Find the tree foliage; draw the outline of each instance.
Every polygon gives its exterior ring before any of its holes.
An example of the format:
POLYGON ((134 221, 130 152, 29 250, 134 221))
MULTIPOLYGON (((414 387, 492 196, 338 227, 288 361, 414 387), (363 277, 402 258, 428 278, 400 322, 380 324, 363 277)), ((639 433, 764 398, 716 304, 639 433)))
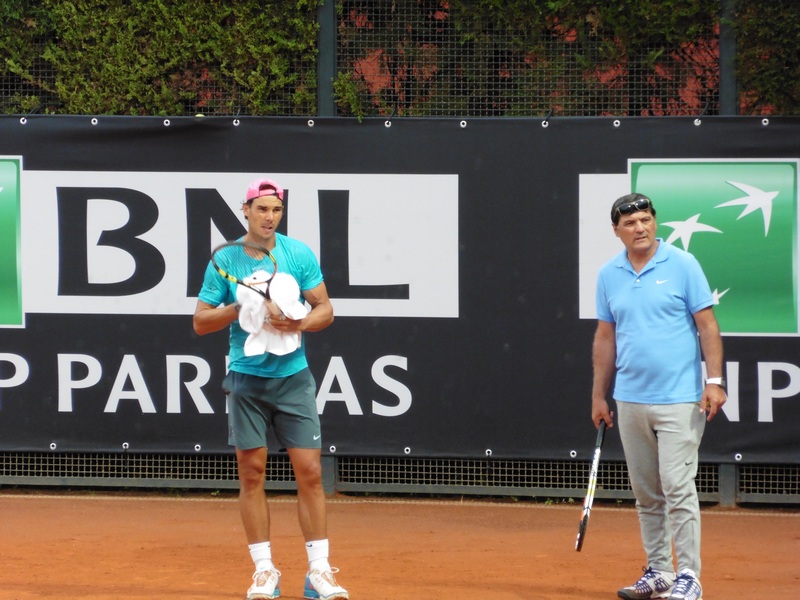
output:
POLYGON ((4 0, 0 12, 0 80, 5 89, 14 91, 5 98, 4 112, 28 112, 34 110, 72 114, 100 114, 161 115, 200 112, 230 114, 313 114, 316 104, 317 0, 269 3, 252 0, 225 2, 197 2, 193 0, 72 0, 44 0, 40 1, 4 0))
POLYGON ((800 3, 795 0, 622 0, 617 2, 588 0, 311 0, 198 2, 194 0, 1 0, 0 5, 0 113, 159 115, 197 114, 314 115, 317 111, 317 53, 336 52, 339 58, 333 93, 340 115, 468 116, 595 115, 663 115, 713 113, 718 110, 720 5, 724 1, 736 3, 737 68, 742 113, 800 114, 800 3), (318 11, 322 2, 336 2, 338 14, 337 48, 318 49, 318 11))
POLYGON ((550 111, 565 115, 631 114, 646 115, 697 113, 717 98, 718 74, 716 47, 719 0, 629 0, 625 2, 598 2, 590 0, 549 0, 544 2, 484 0, 446 1, 394 0, 391 12, 379 3, 360 0, 343 0, 339 51, 353 57, 347 68, 342 68, 336 86, 338 97, 352 111, 362 115, 396 113, 410 115, 444 114, 449 115, 502 116, 541 114, 550 111), (416 8, 421 17, 408 26, 406 17, 416 8), (372 73, 364 73, 361 64, 371 65, 372 73), (693 92, 693 101, 686 100, 686 90, 693 92))
POLYGON ((795 0, 771 0, 767 2, 756 0, 739 0, 734 26, 737 40, 737 74, 742 97, 742 113, 800 114, 800 4, 795 0))

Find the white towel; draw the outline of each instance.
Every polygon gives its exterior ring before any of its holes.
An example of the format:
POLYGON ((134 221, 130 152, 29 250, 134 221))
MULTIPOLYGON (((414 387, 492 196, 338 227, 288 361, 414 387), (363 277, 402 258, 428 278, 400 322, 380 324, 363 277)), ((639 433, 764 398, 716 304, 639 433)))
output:
MULTIPOLYGON (((285 333, 277 330, 269 324, 268 317, 269 313, 276 314, 282 314, 276 302, 267 302, 263 296, 244 286, 237 286, 236 298, 240 304, 239 323, 243 330, 249 334, 244 345, 244 352, 246 356, 254 356, 265 353, 284 355, 296 350, 300 347, 301 337, 300 332, 285 333)), ((257 272, 243 281, 260 289, 266 291, 269 275, 263 272, 257 272)))
POLYGON ((299 320, 305 317, 309 312, 305 304, 300 302, 300 291, 299 286, 293 276, 287 273, 276 273, 270 284, 270 295, 272 299, 279 308, 283 315, 292 320, 299 320))

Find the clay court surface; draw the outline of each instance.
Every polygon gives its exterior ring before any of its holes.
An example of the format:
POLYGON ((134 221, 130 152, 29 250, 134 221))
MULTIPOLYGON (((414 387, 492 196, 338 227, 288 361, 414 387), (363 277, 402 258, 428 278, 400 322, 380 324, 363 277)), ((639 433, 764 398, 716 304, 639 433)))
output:
MULTIPOLYGON (((329 501, 329 530, 332 547, 331 563, 340 568, 339 581, 349 589, 351 600, 458 599, 466 598, 548 600, 616 598, 616 589, 637 579, 643 562, 634 508, 596 503, 583 552, 574 552, 574 541, 580 514, 580 506, 501 501, 382 499, 337 496, 329 501)), ((0 490, 0 598, 22 600, 37 598, 82 599, 244 599, 252 572, 234 494, 201 493, 124 494, 113 492, 62 493, 0 490)), ((711 507, 703 511, 704 600, 800 597, 800 510, 789 508, 722 509, 711 507)), ((280 495, 271 501, 273 555, 282 574, 282 597, 288 600, 301 599, 306 562, 305 551, 295 516, 296 502, 292 495, 280 495)))

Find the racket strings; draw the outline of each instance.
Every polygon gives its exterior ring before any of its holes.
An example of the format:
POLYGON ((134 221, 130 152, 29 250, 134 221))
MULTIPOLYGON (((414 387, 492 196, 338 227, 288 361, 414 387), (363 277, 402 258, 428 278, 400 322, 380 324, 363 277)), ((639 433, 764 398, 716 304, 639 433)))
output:
POLYGON ((242 282, 255 274, 259 274, 258 281, 248 281, 251 286, 267 282, 272 278, 276 265, 273 257, 268 253, 256 247, 236 244, 223 247, 214 252, 213 261, 218 270, 222 270, 225 274, 242 282))

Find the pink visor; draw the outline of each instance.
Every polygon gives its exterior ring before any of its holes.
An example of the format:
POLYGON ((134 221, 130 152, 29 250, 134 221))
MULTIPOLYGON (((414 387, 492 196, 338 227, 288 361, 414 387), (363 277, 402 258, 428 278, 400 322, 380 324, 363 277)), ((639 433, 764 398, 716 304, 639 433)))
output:
POLYGON ((256 198, 264 196, 273 196, 278 197, 282 202, 284 199, 284 192, 283 188, 273 181, 269 179, 260 179, 251 183, 247 191, 245 202, 248 202, 256 198))

